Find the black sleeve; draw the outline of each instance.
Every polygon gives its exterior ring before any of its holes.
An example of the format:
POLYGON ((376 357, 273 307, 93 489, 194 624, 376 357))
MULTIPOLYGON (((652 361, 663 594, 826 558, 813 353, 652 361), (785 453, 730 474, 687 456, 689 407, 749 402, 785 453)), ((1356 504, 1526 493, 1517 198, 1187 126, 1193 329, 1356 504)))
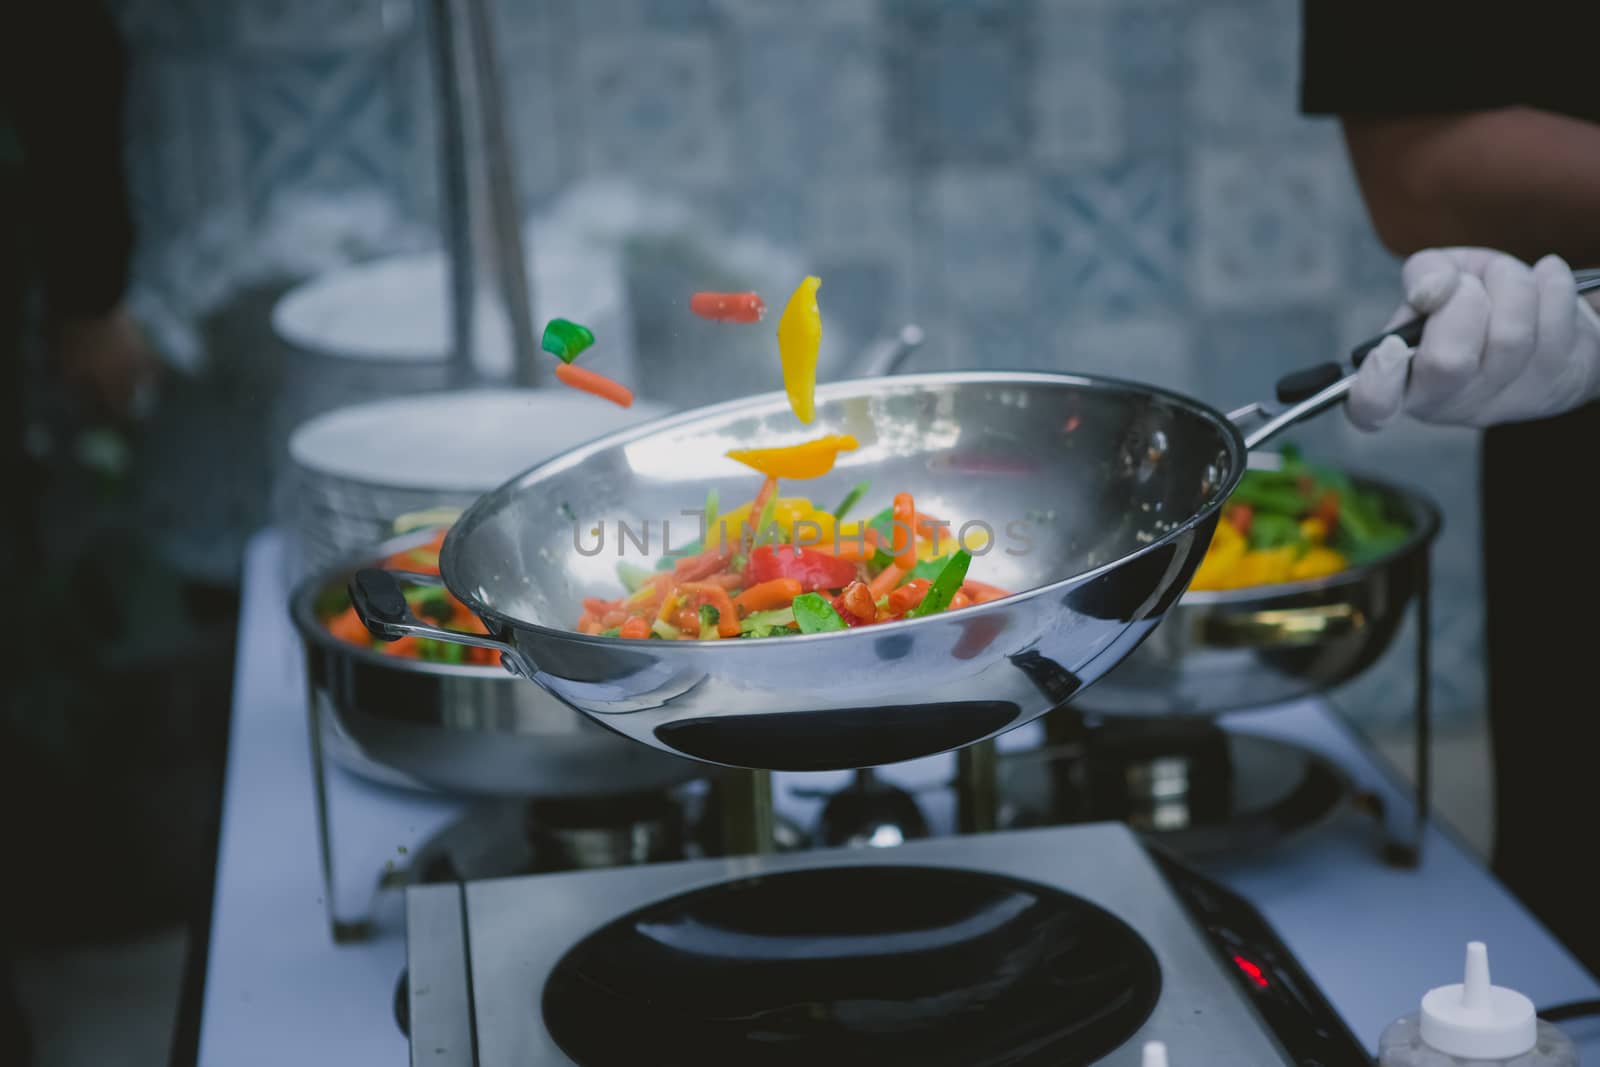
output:
POLYGON ((30 231, 48 313, 53 319, 102 313, 112 308, 125 294, 134 236, 128 203, 123 155, 126 58, 118 29, 108 10, 97 0, 27 0, 2 19, 0 67, 22 151, 27 201, 21 214, 30 231))
POLYGON ((1300 110, 1306 115, 1415 114, 1471 111, 1521 105, 1587 118, 1600 115, 1600 96, 1579 84, 1593 61, 1584 55, 1585 31, 1536 7, 1510 11, 1498 5, 1391 3, 1381 5, 1343 0, 1302 0, 1300 110))

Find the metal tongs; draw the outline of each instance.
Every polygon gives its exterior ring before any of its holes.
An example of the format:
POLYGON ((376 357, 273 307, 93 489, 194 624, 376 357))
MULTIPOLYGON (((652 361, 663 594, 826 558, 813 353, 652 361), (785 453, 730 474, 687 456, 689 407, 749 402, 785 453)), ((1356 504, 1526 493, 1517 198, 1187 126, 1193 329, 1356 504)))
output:
MULTIPOLYGON (((1232 411, 1228 416, 1235 423, 1256 417, 1265 421, 1245 435, 1246 446, 1252 450, 1290 423, 1312 416, 1340 402, 1353 386, 1355 375, 1371 352, 1390 336, 1399 336, 1408 346, 1408 358, 1414 356, 1422 338, 1427 317, 1419 316, 1360 343, 1350 351, 1348 371, 1343 364, 1331 361, 1290 374, 1279 380, 1276 387, 1277 404, 1257 402, 1232 411)), ((1600 290, 1600 268, 1573 272, 1578 296, 1600 290)))

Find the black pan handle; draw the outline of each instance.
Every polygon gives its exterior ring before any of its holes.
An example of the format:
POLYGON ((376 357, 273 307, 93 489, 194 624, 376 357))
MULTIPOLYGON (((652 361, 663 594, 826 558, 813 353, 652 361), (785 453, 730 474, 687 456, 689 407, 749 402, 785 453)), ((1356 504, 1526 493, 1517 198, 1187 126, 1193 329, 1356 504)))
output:
POLYGON ((1276 397, 1281 404, 1297 404, 1315 395, 1338 381, 1344 372, 1338 363, 1326 362, 1287 374, 1280 378, 1276 384, 1276 397))
POLYGON ((1352 366, 1359 369, 1370 352, 1391 335, 1398 336, 1410 347, 1414 348, 1420 343, 1426 322, 1425 317, 1417 317, 1390 330, 1364 341, 1353 348, 1350 354, 1350 361, 1352 366))
MULTIPOLYGON (((1391 335, 1400 337, 1409 347, 1414 348, 1421 343, 1427 317, 1419 316, 1375 336, 1355 346, 1350 353, 1351 366, 1359 369, 1370 352, 1391 335)), ((1586 269, 1574 272, 1575 290, 1580 296, 1600 289, 1600 270, 1586 269)))
POLYGON ((439 576, 363 567, 353 575, 347 587, 352 604, 367 630, 380 640, 394 641, 408 635, 449 643, 490 649, 500 653, 502 665, 512 673, 533 678, 533 668, 513 645, 488 635, 455 631, 429 624, 412 613, 402 590, 402 581, 418 584, 443 585, 439 576))
POLYGON ((369 631, 380 640, 393 641, 405 635, 407 627, 415 622, 398 581, 390 572, 377 569, 361 569, 353 576, 348 590, 358 615, 369 631))

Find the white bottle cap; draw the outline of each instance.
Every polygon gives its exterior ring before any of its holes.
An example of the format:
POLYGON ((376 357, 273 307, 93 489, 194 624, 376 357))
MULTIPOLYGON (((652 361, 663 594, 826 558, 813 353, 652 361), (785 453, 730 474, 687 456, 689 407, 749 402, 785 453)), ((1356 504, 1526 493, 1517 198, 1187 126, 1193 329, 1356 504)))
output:
POLYGON ((1157 1041, 1150 1041, 1143 1046, 1142 1059, 1142 1067, 1168 1067, 1167 1049, 1164 1043, 1157 1041))
POLYGON ((1491 985, 1486 946, 1481 942, 1471 942, 1467 948, 1463 983, 1435 988, 1423 996, 1420 1015, 1420 1037, 1425 1044, 1442 1053, 1464 1059, 1491 1060, 1511 1059, 1534 1049, 1537 1039, 1537 1019, 1533 1003, 1515 990, 1491 985))

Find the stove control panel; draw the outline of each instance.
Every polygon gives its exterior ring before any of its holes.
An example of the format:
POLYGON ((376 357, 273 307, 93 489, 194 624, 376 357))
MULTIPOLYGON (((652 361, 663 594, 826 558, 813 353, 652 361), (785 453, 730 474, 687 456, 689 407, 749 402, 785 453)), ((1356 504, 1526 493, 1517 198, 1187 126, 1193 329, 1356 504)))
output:
POLYGON ((1188 912, 1212 942, 1222 960, 1271 1031, 1298 1067, 1371 1067, 1374 1058, 1357 1039, 1258 911, 1245 900, 1154 847, 1149 853, 1188 912))

